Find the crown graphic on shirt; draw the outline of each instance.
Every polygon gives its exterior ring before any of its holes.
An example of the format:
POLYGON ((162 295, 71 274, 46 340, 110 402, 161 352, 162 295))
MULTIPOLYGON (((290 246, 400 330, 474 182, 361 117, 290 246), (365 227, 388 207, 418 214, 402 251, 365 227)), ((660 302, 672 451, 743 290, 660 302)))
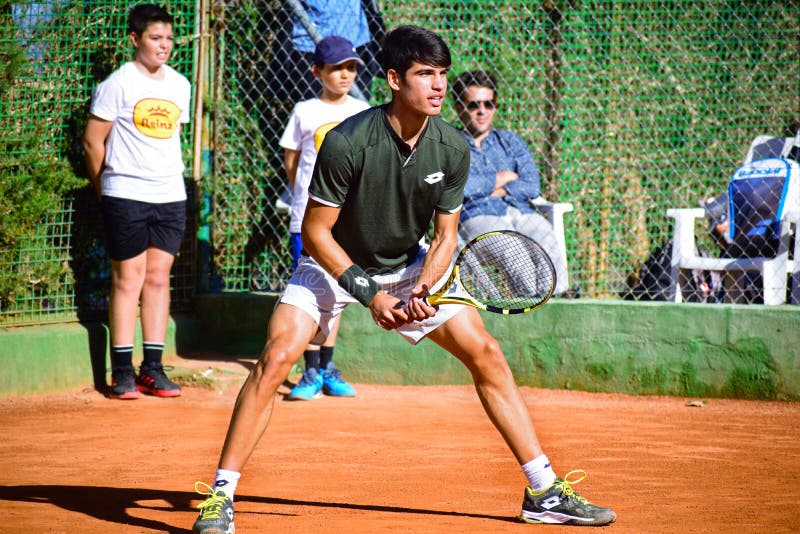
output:
POLYGON ((154 115, 166 117, 169 117, 169 113, 167 109, 157 105, 157 106, 149 108, 148 107, 148 112, 150 115, 154 115))

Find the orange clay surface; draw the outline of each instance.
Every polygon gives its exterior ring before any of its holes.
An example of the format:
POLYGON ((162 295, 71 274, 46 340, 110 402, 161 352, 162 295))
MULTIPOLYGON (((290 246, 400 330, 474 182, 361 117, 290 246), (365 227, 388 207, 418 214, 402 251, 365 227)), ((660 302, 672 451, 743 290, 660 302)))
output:
MULTIPOLYGON (((524 525, 516 522, 525 484, 520 469, 484 413, 471 386, 409 387, 356 384, 358 397, 350 399, 325 398, 303 403, 278 400, 271 425, 247 466, 237 492, 236 521, 237 533, 439 533, 546 533, 586 531, 578 527, 524 525)), ((522 388, 543 444, 559 476, 573 469, 585 469, 589 476, 574 488, 593 502, 616 509, 618 521, 603 531, 623 533, 800 532, 800 403, 704 399, 700 407, 686 405, 695 399, 630 396, 522 388)), ((197 513, 193 508, 200 500, 193 490, 195 480, 211 481, 238 388, 253 360, 220 361, 179 359, 175 366, 194 366, 216 380, 212 387, 185 387, 183 396, 171 399, 147 397, 133 401, 110 400, 91 389, 32 397, 0 398, 0 532, 54 533, 65 532, 100 533, 189 532, 197 513)))

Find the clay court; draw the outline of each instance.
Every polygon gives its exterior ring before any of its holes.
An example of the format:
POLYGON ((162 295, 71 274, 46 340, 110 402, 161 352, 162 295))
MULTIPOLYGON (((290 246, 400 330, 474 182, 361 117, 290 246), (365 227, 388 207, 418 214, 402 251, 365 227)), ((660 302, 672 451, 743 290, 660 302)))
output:
MULTIPOLYGON (((487 419, 469 386, 423 387, 356 384, 359 396, 352 399, 325 398, 307 403, 279 402, 269 430, 248 465, 237 493, 236 532, 426 533, 575 532, 577 527, 536 526, 516 523, 525 478, 487 419)), ((560 476, 570 469, 586 469, 589 477, 575 488, 590 500, 616 509, 618 521, 604 530, 622 533, 669 532, 800 532, 800 446, 800 403, 629 396, 522 388, 546 450, 560 476)), ((195 480, 210 482, 239 384, 249 363, 195 361, 190 363, 216 380, 214 387, 187 387, 180 398, 113 401, 90 389, 68 393, 0 399, 0 423, 4 438, 0 447, 0 532, 73 532, 94 533, 189 532, 196 515, 193 507, 201 500, 192 492, 195 480)))

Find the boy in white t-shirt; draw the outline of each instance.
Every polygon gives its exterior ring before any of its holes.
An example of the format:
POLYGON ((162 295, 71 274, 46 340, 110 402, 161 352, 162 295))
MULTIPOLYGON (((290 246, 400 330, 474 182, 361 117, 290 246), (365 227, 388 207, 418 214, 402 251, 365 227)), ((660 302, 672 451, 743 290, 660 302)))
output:
POLYGON ((108 252, 113 266, 109 310, 112 380, 108 396, 119 399, 136 399, 142 392, 161 397, 173 397, 181 394, 180 387, 168 379, 161 363, 170 304, 170 271, 184 234, 186 218, 186 197, 180 136, 181 124, 189 122, 191 84, 187 79, 166 64, 173 49, 173 17, 158 5, 142 4, 131 8, 128 19, 129 36, 135 50, 133 61, 123 64, 95 89, 83 142, 88 173, 100 197, 108 252), (132 365, 133 344, 140 298, 143 345, 143 360, 137 376, 132 365))
MULTIPOLYGON (((312 74, 322 83, 322 92, 319 97, 297 103, 279 143, 284 149, 284 163, 289 182, 292 187, 292 202, 290 210, 290 240, 293 272, 302 256, 301 224, 308 200, 308 189, 318 152, 326 133, 345 119, 370 107, 367 103, 349 96, 349 91, 357 75, 357 64, 364 65, 350 41, 340 36, 328 36, 318 43, 315 50, 312 74)), ((304 353, 306 369, 301 379, 287 397, 292 400, 309 400, 320 397, 323 393, 335 396, 355 396, 355 389, 344 380, 332 360, 339 323, 338 318, 328 337, 321 346, 309 345, 304 353)))

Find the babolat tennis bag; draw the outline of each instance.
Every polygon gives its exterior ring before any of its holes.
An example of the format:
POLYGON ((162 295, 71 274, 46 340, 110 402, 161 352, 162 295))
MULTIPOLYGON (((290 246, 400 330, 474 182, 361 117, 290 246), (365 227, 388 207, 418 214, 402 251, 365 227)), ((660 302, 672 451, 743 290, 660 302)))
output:
POLYGON ((796 161, 784 158, 769 158, 751 162, 738 168, 729 183, 728 192, 730 221, 729 234, 734 252, 734 256, 751 257, 761 256, 772 257, 777 253, 781 231, 781 223, 787 214, 800 214, 800 167, 796 161))

